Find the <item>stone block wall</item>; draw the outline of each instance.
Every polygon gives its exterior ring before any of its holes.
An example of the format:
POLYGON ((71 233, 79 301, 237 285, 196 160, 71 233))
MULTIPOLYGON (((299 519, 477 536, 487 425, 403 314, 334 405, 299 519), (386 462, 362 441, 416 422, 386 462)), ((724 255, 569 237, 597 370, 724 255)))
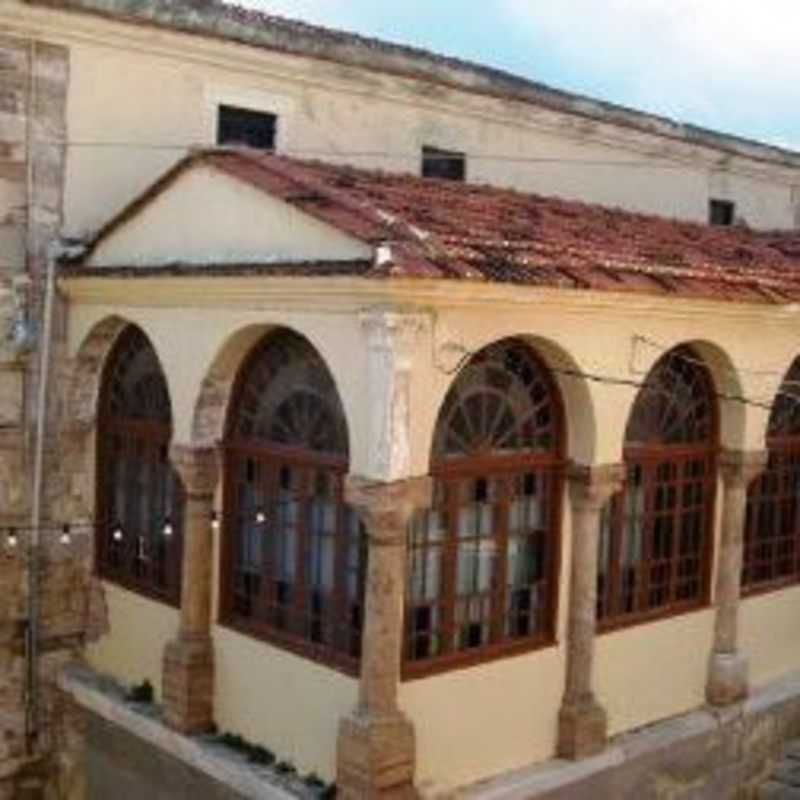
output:
POLYGON ((67 479, 57 444, 65 412, 64 343, 59 333, 61 309, 57 308, 53 354, 53 382, 48 393, 45 490, 42 541, 39 551, 40 574, 39 595, 40 623, 38 673, 39 697, 38 736, 26 741, 26 676, 25 633, 28 619, 27 542, 30 513, 38 366, 36 339, 11 335, 25 321, 29 332, 41 330, 44 281, 50 247, 60 234, 66 155, 66 110, 69 75, 69 52, 63 47, 4 34, 0 38, 0 798, 67 797, 69 784, 75 780, 74 757, 79 749, 80 727, 65 698, 56 689, 56 678, 63 665, 81 653, 93 608, 90 589, 91 537, 84 532, 67 548, 58 541, 58 525, 64 514, 57 499, 67 479), (17 548, 7 547, 7 532, 10 525, 21 529, 17 548))

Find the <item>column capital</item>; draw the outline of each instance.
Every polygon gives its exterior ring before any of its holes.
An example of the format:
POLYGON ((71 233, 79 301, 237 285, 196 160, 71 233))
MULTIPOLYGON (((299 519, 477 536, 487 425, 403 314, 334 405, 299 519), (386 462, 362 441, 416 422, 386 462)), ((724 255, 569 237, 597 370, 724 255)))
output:
POLYGON ((769 454, 764 450, 745 451, 724 449, 721 454, 719 460, 719 470, 726 488, 747 487, 751 481, 757 477, 765 469, 769 454))
POLYGON ((414 346, 418 337, 428 325, 428 315, 414 310, 406 310, 380 307, 362 311, 359 317, 370 351, 392 355, 398 369, 410 369, 414 346))
POLYGON ((574 506, 597 511, 601 510, 613 494, 620 490, 623 484, 625 475, 625 464, 617 464, 589 465, 571 464, 567 470, 567 474, 572 502, 574 506))
POLYGON ((180 477, 185 491, 190 495, 212 495, 216 489, 219 478, 219 455, 215 447, 174 444, 170 447, 170 462, 180 477))
POLYGON ((345 482, 345 501, 357 510, 364 521, 370 541, 376 544, 395 544, 398 536, 404 539, 407 526, 412 515, 417 509, 429 507, 432 500, 432 479, 428 475, 392 482, 377 482, 357 476, 348 475, 345 482))

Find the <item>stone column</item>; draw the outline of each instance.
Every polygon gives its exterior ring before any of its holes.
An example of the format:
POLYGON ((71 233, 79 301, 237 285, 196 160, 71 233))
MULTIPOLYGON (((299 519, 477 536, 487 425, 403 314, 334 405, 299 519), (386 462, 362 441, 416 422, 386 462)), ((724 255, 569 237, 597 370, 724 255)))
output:
POLYGON ((414 796, 415 741, 412 723, 399 711, 397 703, 402 651, 408 522, 415 508, 430 506, 430 478, 413 478, 411 429, 412 365, 419 336, 430 326, 426 315, 403 310, 376 308, 360 315, 366 346, 367 399, 371 413, 363 418, 369 450, 360 455, 359 476, 347 479, 346 500, 358 510, 368 537, 368 558, 359 701, 357 708, 340 725, 337 760, 337 783, 341 796, 347 800, 378 798, 405 798, 414 796))
POLYGON ((430 506, 431 482, 428 476, 390 483, 375 483, 357 478, 349 478, 346 488, 346 499, 359 513, 368 537, 368 560, 360 683, 359 704, 353 713, 342 721, 339 731, 337 781, 339 796, 347 799, 398 798, 414 797, 415 740, 412 723, 398 710, 397 700, 401 669, 408 524, 415 509, 430 506))
POLYGON ((748 485, 765 467, 768 455, 762 451, 724 451, 720 459, 720 471, 723 482, 722 525, 719 546, 715 599, 716 613, 713 649, 710 657, 706 695, 707 700, 711 705, 724 706, 744 699, 748 693, 748 666, 746 658, 738 649, 738 619, 740 600, 744 533, 748 485))
POLYGON ((213 448, 195 448, 188 446, 172 445, 171 460, 182 481, 185 494, 183 526, 183 550, 180 625, 177 638, 165 647, 163 670, 163 696, 165 719, 173 728, 185 733, 201 732, 210 728, 213 720, 213 690, 214 668, 210 626, 213 535, 210 523, 214 493, 218 478, 217 453, 213 448))
POLYGON ((602 510, 611 497, 622 485, 624 470, 622 465, 575 466, 569 472, 572 525, 572 553, 567 644, 566 686, 560 711, 557 748, 560 757, 572 759, 579 759, 595 754, 604 748, 607 737, 607 717, 604 709, 594 697, 592 677, 596 624, 598 549, 602 510))

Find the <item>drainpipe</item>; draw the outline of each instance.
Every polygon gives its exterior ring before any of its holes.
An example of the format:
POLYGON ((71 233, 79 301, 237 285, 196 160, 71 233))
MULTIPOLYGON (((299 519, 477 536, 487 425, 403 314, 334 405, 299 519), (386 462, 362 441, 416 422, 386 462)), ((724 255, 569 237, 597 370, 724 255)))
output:
POLYGON ((52 246, 48 252, 48 257, 43 308, 44 319, 39 354, 38 389, 36 409, 36 428, 33 490, 30 531, 28 542, 28 593, 26 655, 26 677, 27 681, 26 704, 26 739, 29 754, 33 751, 39 728, 39 680, 38 670, 39 648, 39 590, 41 566, 40 561, 40 536, 42 517, 42 502, 44 478, 44 451, 47 417, 47 402, 49 378, 55 284, 55 273, 59 249, 52 246))

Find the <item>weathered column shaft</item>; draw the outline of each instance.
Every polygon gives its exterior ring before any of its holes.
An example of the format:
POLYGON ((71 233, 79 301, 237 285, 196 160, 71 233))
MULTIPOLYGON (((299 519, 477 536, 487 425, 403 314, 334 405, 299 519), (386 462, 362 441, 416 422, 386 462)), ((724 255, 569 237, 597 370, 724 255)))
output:
POLYGON ((415 746, 413 726, 398 710, 397 701, 401 670, 408 525, 414 509, 430 505, 431 481, 425 477, 387 484, 350 479, 347 485, 347 499, 359 512, 369 540, 359 704, 354 713, 342 721, 339 738, 337 782, 342 798, 413 797, 415 746))
POLYGON ((741 592, 741 574, 748 485, 765 467, 767 454, 760 451, 752 452, 726 451, 720 458, 720 470, 723 482, 722 524, 718 556, 715 600, 717 609, 715 621, 714 640, 710 661, 707 688, 707 700, 714 705, 726 705, 745 698, 748 691, 747 659, 738 651, 738 621, 741 592))
POLYGON ((610 465, 598 467, 576 467, 569 474, 572 518, 572 553, 567 648, 565 691, 559 718, 558 754, 567 758, 581 758, 602 750, 606 742, 607 721, 605 712, 594 697, 592 677, 596 623, 598 548, 602 511, 612 494, 620 488, 624 472, 622 465, 610 465))
POLYGON ((212 449, 173 446, 171 453, 172 463, 182 480, 185 495, 180 626, 177 638, 166 646, 164 656, 163 696, 166 721, 178 730, 189 733, 207 730, 213 722, 213 650, 210 633, 211 585, 213 542, 210 521, 218 475, 216 452, 212 449))

